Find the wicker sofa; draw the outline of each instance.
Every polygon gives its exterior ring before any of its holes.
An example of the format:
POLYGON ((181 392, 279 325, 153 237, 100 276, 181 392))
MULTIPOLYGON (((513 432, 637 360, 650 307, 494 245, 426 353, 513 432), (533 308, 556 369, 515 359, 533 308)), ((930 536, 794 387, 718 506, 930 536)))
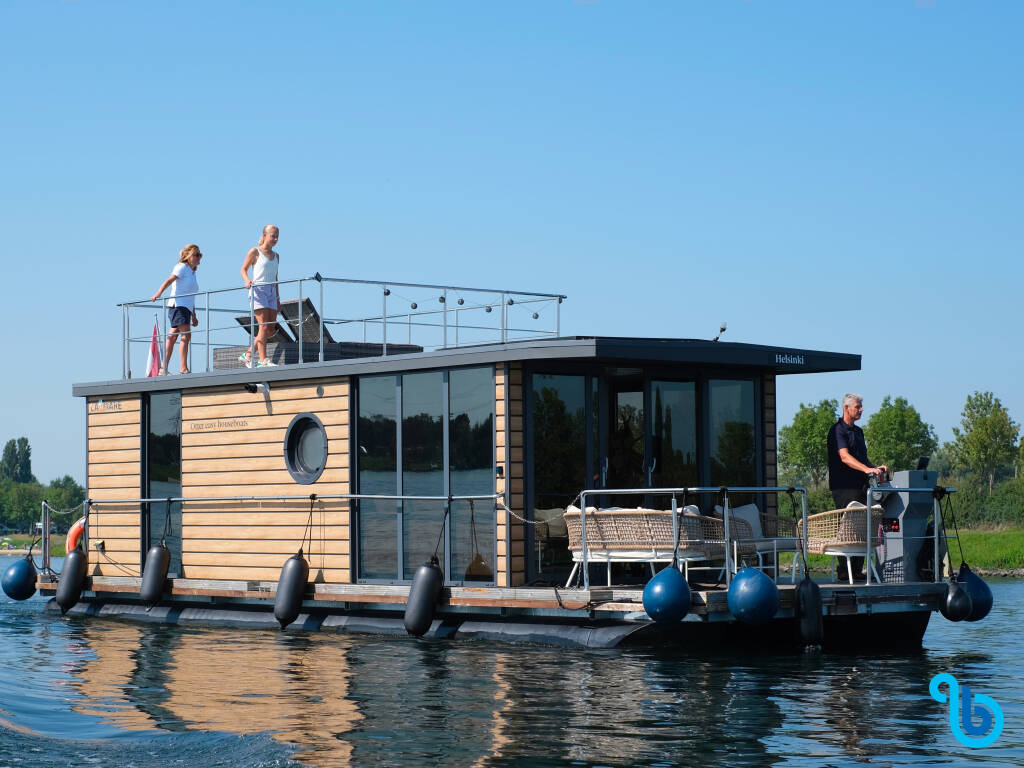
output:
MULTIPOLYGON (((671 511, 639 508, 631 509, 614 508, 600 509, 588 506, 586 513, 587 554, 589 563, 604 562, 607 567, 607 584, 611 585, 611 567, 612 563, 647 562, 654 573, 654 563, 673 560, 673 528, 671 511)), ((679 542, 677 556, 688 576, 690 562, 710 561, 724 558, 725 550, 724 524, 722 519, 695 514, 695 506, 679 513, 679 542)), ((566 585, 571 584, 582 562, 581 510, 571 505, 564 514, 568 536, 568 546, 575 563, 566 585)), ((751 526, 743 520, 731 519, 730 537, 742 540, 752 538, 751 526)))

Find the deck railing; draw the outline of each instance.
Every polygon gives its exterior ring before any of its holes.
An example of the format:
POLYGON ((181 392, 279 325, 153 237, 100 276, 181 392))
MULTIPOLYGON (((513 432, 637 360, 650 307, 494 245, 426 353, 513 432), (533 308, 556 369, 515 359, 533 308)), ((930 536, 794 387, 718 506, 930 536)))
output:
MULTIPOLYGON (((722 494, 722 502, 725 543, 725 579, 728 587, 736 567, 739 538, 733 537, 730 530, 731 512, 729 501, 729 493, 799 493, 801 497, 801 519, 799 543, 802 552, 808 552, 808 491, 801 487, 715 486, 714 487, 606 489, 588 489, 580 493, 581 554, 584 589, 590 589, 586 520, 587 498, 596 496, 641 495, 671 497, 671 509, 675 544, 679 539, 679 498, 702 494, 722 494)), ((869 509, 889 494, 902 492, 931 494, 933 498, 933 532, 930 537, 933 544, 934 582, 942 581, 942 569, 940 563, 940 541, 944 539, 940 501, 943 495, 957 492, 955 488, 926 487, 908 488, 882 486, 870 488, 865 496, 865 508, 869 509)), ((871 563, 873 542, 879 538, 873 529, 872 515, 866 513, 865 563, 871 563)), ((871 568, 865 568, 867 585, 871 585, 871 568)), ((765 542, 776 537, 759 537, 765 542)), ((778 564, 776 559, 775 572, 777 576, 778 564)), ((799 558, 799 552, 793 556, 799 558)))
MULTIPOLYGON (((808 514, 807 491, 804 487, 715 486, 706 487, 646 488, 620 489, 588 489, 580 492, 581 524, 581 554, 584 589, 590 589, 588 552, 586 528, 586 520, 587 498, 595 496, 640 495, 670 497, 673 526, 673 537, 676 544, 679 539, 679 499, 694 495, 722 494, 724 534, 725 579, 728 587, 735 568, 736 547, 738 540, 733 537, 730 530, 731 514, 729 499, 729 493, 779 493, 792 492, 801 494, 801 504, 804 534, 803 547, 806 552, 806 522, 808 514)), ((773 537, 763 537, 765 541, 773 537)))
MULTIPOLYGON (((140 515, 144 518, 149 515, 148 505, 205 502, 310 502, 322 500, 344 500, 420 501, 431 501, 444 503, 443 522, 451 519, 451 503, 462 501, 485 501, 496 503, 505 497, 505 493, 466 495, 409 495, 363 494, 349 494, 273 495, 268 496, 248 495, 185 497, 163 497, 107 500, 87 499, 81 503, 82 515, 86 522, 83 533, 83 548, 87 553, 89 549, 88 534, 89 529, 88 522, 92 505, 147 505, 146 509, 140 510, 140 515)), ((44 500, 41 507, 42 545, 42 571, 50 574, 50 508, 44 500)))
MULTIPOLYGON (((324 361, 324 328, 338 342, 359 342, 379 345, 382 357, 389 354, 389 345, 416 345, 430 350, 540 338, 554 338, 560 336, 560 307, 566 295, 506 289, 332 278, 316 274, 310 277, 277 282, 282 301, 297 299, 300 315, 296 328, 299 366, 309 362, 303 345, 320 344, 316 362, 324 361), (316 339, 304 340, 306 320, 314 319, 320 327, 316 339), (304 299, 312 306, 312 313, 307 311, 304 299)), ((199 325, 191 331, 191 362, 194 370, 212 370, 214 349, 229 347, 252 347, 253 339, 238 322, 221 322, 247 316, 249 328, 258 328, 250 292, 242 286, 181 295, 193 297, 199 325)), ((140 375, 156 322, 161 356, 167 333, 169 295, 154 302, 147 299, 117 304, 122 311, 122 379, 140 375)))

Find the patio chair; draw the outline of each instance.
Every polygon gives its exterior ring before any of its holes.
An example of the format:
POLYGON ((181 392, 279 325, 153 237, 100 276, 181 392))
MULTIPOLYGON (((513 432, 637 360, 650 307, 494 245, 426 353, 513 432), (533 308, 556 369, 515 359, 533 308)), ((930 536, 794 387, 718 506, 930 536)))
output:
MULTIPOLYGON (((853 501, 846 508, 831 510, 808 516, 808 552, 825 555, 836 557, 845 557, 849 583, 854 583, 851 561, 851 557, 863 555, 867 548, 865 506, 861 503, 853 501)), ((880 543, 880 529, 882 517, 882 505, 873 505, 871 509, 871 541, 872 549, 880 543)), ((874 551, 868 563, 877 582, 881 582, 874 561, 874 551)), ((798 536, 802 535, 802 520, 797 525, 798 536)))

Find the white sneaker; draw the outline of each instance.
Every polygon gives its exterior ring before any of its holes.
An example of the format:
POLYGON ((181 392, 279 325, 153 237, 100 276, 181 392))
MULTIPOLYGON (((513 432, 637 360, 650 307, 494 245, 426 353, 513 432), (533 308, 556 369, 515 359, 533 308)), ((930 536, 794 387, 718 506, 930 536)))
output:
POLYGON ((253 362, 251 358, 245 354, 240 354, 238 360, 244 364, 246 368, 253 368, 253 362))
POLYGON ((258 363, 258 367, 277 367, 277 364, 272 361, 268 359, 269 360, 262 361, 258 363))

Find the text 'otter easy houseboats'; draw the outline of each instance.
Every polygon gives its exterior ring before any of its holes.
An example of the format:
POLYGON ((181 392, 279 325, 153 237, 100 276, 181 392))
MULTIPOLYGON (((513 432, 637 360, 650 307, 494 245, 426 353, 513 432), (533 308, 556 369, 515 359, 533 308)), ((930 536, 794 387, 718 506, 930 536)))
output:
POLYGON ((44 567, 37 586, 73 613, 161 621, 506 639, 606 647, 629 643, 792 645, 816 640, 865 648, 919 646, 930 615, 948 600, 940 565, 946 552, 934 472, 910 470, 858 507, 808 516, 804 491, 777 487, 775 392, 781 375, 860 369, 859 355, 693 339, 563 336, 560 326, 561 295, 316 277, 280 283, 285 300, 268 354, 279 366, 248 369, 237 361, 255 324, 250 310, 233 290, 197 293, 192 375, 138 378, 160 303, 123 304, 123 371, 119 380, 73 385, 86 404, 88 494, 81 537, 58 582, 44 567), (871 558, 866 583, 819 583, 806 595, 799 577, 806 552, 871 558))

